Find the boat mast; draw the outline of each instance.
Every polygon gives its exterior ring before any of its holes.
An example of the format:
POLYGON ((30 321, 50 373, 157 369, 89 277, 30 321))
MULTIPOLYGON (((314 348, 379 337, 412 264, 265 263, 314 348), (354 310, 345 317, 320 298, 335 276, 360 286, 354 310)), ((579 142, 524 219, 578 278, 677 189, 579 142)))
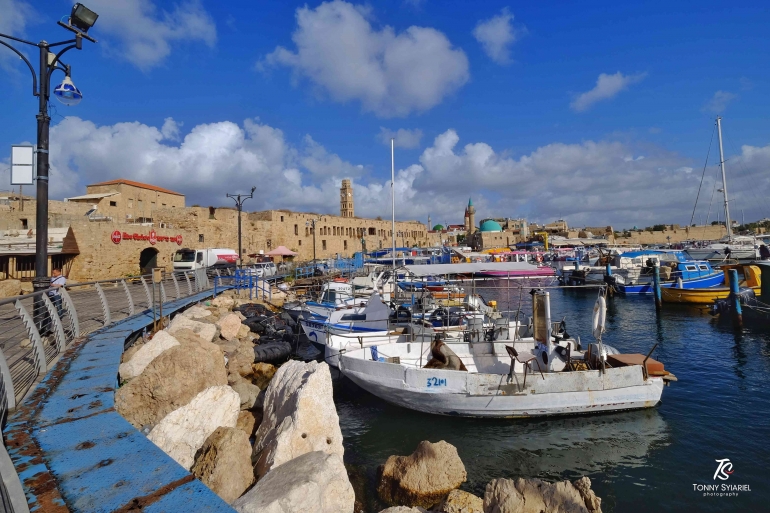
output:
POLYGON ((718 129, 720 157, 720 161, 724 199, 725 218, 727 229, 727 234, 728 240, 732 240, 732 232, 728 201, 728 194, 726 185, 725 162, 723 151, 721 124, 721 117, 717 116, 716 120, 718 129))
POLYGON ((396 243, 395 220, 395 191, 394 184, 395 180, 394 165, 394 138, 391 138, 391 186, 392 208, 392 263, 394 271, 394 283, 396 282, 395 278, 396 260, 396 243))

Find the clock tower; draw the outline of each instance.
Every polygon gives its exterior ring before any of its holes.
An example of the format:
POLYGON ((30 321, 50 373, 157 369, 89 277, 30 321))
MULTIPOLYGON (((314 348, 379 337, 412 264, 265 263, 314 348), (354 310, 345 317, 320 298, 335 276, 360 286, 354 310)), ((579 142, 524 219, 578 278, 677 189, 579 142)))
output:
POLYGON ((340 213, 341 217, 350 218, 354 218, 354 208, 352 184, 350 179, 343 179, 340 191, 340 213))

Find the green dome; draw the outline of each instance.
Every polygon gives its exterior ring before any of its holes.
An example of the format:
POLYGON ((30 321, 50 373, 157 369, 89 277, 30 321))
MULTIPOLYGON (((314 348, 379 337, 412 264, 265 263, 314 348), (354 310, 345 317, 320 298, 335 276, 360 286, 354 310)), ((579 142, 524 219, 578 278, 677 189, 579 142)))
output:
POLYGON ((485 220, 480 226, 480 232, 501 232, 502 228, 499 223, 492 220, 485 220))
POLYGON ((434 231, 442 231, 444 230, 444 226, 440 224, 436 224, 432 229, 434 231))

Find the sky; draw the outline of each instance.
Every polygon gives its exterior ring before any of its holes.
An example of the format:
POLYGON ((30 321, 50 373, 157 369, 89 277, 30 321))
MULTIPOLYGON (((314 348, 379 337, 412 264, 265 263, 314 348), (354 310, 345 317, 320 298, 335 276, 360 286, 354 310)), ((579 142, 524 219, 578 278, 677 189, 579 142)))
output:
MULTIPOLYGON (((385 2, 296 2, 185 0, 87 0, 82 2, 100 15, 90 34, 99 41, 63 57, 85 99, 72 108, 51 100, 51 198, 84 194, 86 184, 118 178, 148 182, 187 194, 187 204, 223 206, 231 203, 226 194, 256 190, 247 210, 278 208, 338 214, 340 180, 353 179, 356 215, 390 217, 390 138, 395 138, 396 218, 462 224, 464 207, 472 197, 478 219, 523 217, 541 223, 563 218, 572 226, 642 227, 660 223, 697 224, 723 217, 715 118, 722 115, 728 190, 733 220, 770 218, 770 67, 769 10, 764 2, 669 1, 665 2, 548 2, 400 0, 385 2)), ((34 143, 37 107, 28 68, 9 50, 0 46, 0 148, 0 190, 11 189, 7 167, 11 144, 34 143)), ((0 33, 52 42, 70 38, 55 22, 70 13, 72 0, 0 0, 0 33)), ((24 53, 36 63, 37 49, 26 46, 24 53)), ((51 80, 57 85, 64 76, 58 71, 51 80)))

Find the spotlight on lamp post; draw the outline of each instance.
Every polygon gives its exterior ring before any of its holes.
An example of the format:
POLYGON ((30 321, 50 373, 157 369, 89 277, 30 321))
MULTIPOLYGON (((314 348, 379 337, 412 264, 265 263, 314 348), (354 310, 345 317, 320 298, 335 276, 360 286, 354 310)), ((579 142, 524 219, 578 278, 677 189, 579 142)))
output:
POLYGON ((241 219, 242 207, 244 201, 252 198, 256 187, 252 187, 249 195, 235 194, 227 194, 227 198, 231 198, 235 201, 238 213, 238 269, 242 268, 242 223, 241 219))
MULTIPOLYGON (((48 276, 48 206, 49 180, 49 141, 50 117, 47 113, 51 90, 51 78, 56 69, 65 73, 64 81, 54 89, 54 96, 66 105, 76 105, 82 98, 82 94, 74 85, 71 79, 71 68, 61 60, 62 56, 71 49, 81 50, 83 38, 95 43, 95 39, 86 33, 95 23, 98 15, 78 2, 73 7, 67 23, 57 22, 58 25, 74 33, 74 39, 52 43, 42 40, 36 43, 6 34, 0 33, 0 44, 14 52, 28 67, 32 76, 32 91, 34 96, 38 97, 37 129, 36 204, 36 250, 34 288, 38 292, 50 287, 50 280, 48 276), (23 53, 7 42, 8 40, 39 48, 38 71, 23 53), (60 50, 56 47, 65 46, 60 50)), ((41 311, 46 310, 42 300, 35 300, 35 318, 43 318, 41 311)))

